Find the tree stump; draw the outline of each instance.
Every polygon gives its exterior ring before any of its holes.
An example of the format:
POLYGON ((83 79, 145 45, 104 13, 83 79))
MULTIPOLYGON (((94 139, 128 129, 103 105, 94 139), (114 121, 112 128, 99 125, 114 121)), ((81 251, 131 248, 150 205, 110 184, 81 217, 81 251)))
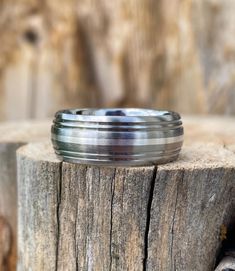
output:
POLYGON ((228 236, 221 229, 229 229, 235 223, 235 161, 234 119, 216 118, 185 118, 185 144, 178 160, 172 163, 147 167, 117 168, 89 166, 60 162, 55 156, 50 143, 36 143, 27 145, 18 150, 19 210, 18 247, 19 254, 18 271, 35 270, 41 271, 62 270, 114 270, 203 271, 212 271, 218 263, 223 247, 223 241, 228 236))
POLYGON ((0 126, 0 271, 12 271, 16 270, 16 238, 17 210, 17 195, 16 172, 16 149, 29 142, 41 140, 47 137, 49 133, 49 122, 22 122, 20 123, 2 123, 0 126))

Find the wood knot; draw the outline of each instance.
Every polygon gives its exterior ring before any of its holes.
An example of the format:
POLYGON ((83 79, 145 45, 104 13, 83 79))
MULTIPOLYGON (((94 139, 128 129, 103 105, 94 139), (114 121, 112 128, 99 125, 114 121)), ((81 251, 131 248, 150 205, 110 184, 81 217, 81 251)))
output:
POLYGON ((37 33, 34 29, 27 29, 24 33, 24 39, 29 43, 33 45, 38 43, 39 37, 37 33))

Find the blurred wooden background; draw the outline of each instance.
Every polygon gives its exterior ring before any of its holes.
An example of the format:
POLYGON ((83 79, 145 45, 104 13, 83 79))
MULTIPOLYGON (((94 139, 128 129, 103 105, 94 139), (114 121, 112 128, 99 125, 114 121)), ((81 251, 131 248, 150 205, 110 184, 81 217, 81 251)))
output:
POLYGON ((202 113, 235 114, 235 0, 229 0, 107 0, 68 0, 64 1, 52 0, 0 0, 0 120, 39 118, 52 116, 56 110, 69 107, 97 107, 129 106, 166 108, 185 113, 202 113))

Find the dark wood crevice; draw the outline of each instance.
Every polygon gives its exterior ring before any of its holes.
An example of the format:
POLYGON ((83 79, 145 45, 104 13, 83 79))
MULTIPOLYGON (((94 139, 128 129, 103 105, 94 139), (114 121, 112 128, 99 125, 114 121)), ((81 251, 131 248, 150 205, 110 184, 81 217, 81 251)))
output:
POLYGON ((110 258, 110 265, 109 270, 111 271, 112 269, 112 256, 113 258, 112 253, 112 237, 113 221, 113 204, 115 189, 115 183, 116 169, 114 169, 114 174, 112 179, 111 190, 111 199, 110 206, 111 204, 110 209, 110 242, 109 246, 110 258))
POLYGON ((153 174, 152 179, 150 184, 150 188, 148 201, 147 208, 146 225, 144 239, 144 252, 143 267, 143 271, 147 271, 148 250, 149 229, 150 228, 151 216, 152 203, 153 199, 155 185, 157 173, 157 166, 155 166, 153 170, 153 174))
POLYGON ((56 259, 55 266, 55 271, 59 270, 58 269, 58 266, 59 250, 60 234, 61 236, 60 227, 60 214, 61 196, 62 186, 63 180, 62 182, 63 174, 63 162, 61 162, 59 168, 59 176, 57 184, 57 203, 56 211, 57 227, 57 237, 56 252, 55 261, 56 259))

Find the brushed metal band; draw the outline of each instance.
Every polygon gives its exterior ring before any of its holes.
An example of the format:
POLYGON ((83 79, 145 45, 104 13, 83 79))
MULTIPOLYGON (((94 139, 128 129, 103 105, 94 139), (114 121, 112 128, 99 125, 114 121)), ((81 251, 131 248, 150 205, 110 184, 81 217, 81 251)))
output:
POLYGON ((183 143, 183 128, 180 115, 177 113, 169 111, 158 111, 149 109, 123 108, 112 108, 110 109, 79 109, 65 110, 57 112, 51 130, 51 138, 55 151, 59 158, 67 162, 89 164, 119 166, 153 165, 154 164, 166 163, 177 159, 183 143))

